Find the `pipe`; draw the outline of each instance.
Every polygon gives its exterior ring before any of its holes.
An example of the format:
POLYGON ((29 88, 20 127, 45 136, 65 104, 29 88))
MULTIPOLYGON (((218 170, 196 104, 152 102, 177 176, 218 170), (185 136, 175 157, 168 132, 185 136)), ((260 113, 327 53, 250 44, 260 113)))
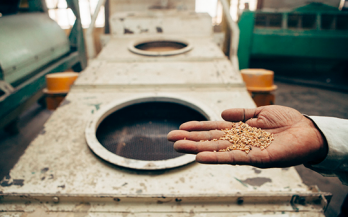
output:
POLYGON ((93 32, 95 27, 95 23, 99 13, 101 7, 105 5, 106 0, 99 0, 92 17, 91 18, 91 22, 86 32, 86 43, 88 59, 92 59, 95 58, 96 54, 96 52, 94 42, 93 32))
POLYGON ((239 42, 239 38, 240 32, 238 25, 234 22, 230 14, 230 9, 226 0, 220 0, 226 19, 231 31, 230 50, 230 59, 232 63, 232 65, 236 71, 239 71, 239 63, 237 54, 239 42))

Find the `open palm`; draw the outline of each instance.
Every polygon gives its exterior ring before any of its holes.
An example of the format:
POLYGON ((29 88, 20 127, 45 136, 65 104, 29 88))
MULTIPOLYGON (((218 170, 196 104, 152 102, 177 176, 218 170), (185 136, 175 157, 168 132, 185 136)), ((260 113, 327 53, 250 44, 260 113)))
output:
POLYGON ((304 116, 296 110, 291 108, 280 106, 265 106, 252 109, 231 109, 225 110, 222 114, 222 118, 227 121, 202 121, 204 122, 193 121, 185 123, 180 126, 180 130, 171 131, 168 135, 168 140, 175 142, 174 147, 178 152, 197 154, 196 161, 201 163, 243 165, 250 165, 262 168, 277 167, 286 167, 306 163, 318 163, 326 157, 327 151, 327 145, 325 139, 312 121, 304 116), (219 139, 224 133, 219 129, 231 128, 233 122, 238 122, 242 121, 253 127, 257 127, 274 134, 274 140, 268 148, 262 151, 258 148, 254 148, 247 154, 239 150, 235 150, 228 152, 213 152, 226 148, 232 144, 227 141, 209 141, 201 142, 201 140, 206 140, 219 139))

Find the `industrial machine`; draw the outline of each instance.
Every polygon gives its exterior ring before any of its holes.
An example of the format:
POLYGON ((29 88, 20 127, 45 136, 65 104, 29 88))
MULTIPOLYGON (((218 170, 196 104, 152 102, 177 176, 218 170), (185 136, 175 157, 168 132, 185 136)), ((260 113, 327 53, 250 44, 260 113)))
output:
POLYGON ((61 72, 71 68, 79 72, 86 67, 87 63, 84 47, 84 42, 77 1, 72 0, 68 0, 67 3, 74 13, 76 17, 75 24, 68 38, 64 31, 60 28, 56 22, 50 19, 44 1, 37 1, 30 1, 28 12, 20 12, 18 7, 19 1, 5 1, 0 5, 0 9, 3 15, 0 19, 0 121, 0 128, 9 126, 15 129, 16 118, 25 108, 42 97, 42 90, 45 86, 45 75, 54 72, 61 72), (7 15, 8 11, 12 12, 7 15))
POLYGON ((255 11, 245 11, 242 15, 239 22, 240 32, 240 38, 238 54, 240 65, 240 69, 251 68, 265 68, 275 71, 275 78, 290 78, 294 79, 299 78, 307 79, 306 84, 315 84, 320 86, 346 90, 348 64, 348 13, 341 11, 336 7, 329 6, 321 3, 313 3, 288 11, 265 10, 255 11))
MULTIPOLYGON (((170 130, 177 129, 182 122, 193 120, 220 120, 220 112, 227 108, 251 108, 255 106, 243 82, 240 74, 213 41, 211 20, 207 14, 198 14, 188 8, 194 1, 154 1, 146 1, 146 8, 154 8, 147 11, 127 11, 114 13, 110 18, 111 38, 102 51, 79 76, 67 97, 45 125, 43 131, 30 145, 8 176, 0 182, 0 211, 6 215, 15 216, 23 214, 30 216, 126 216, 292 216, 322 216, 332 195, 319 191, 316 187, 305 186, 294 168, 272 169, 262 170, 248 166, 204 165, 194 162, 196 156, 176 153, 165 137, 170 130)), ((145 5, 144 1, 126 1, 117 0, 109 2, 121 8, 131 8, 129 4, 137 2, 145 5)))

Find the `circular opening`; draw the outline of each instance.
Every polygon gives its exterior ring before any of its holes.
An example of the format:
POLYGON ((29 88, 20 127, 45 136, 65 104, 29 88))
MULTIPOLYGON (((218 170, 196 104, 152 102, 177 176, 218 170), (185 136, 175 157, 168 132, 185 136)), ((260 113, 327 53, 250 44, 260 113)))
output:
POLYGON ((105 118, 100 124, 96 131, 96 136, 100 144, 110 152, 122 157, 136 160, 149 161, 157 161, 178 158, 184 154, 177 153, 173 148, 173 143, 167 140, 167 134, 172 130, 178 129, 182 123, 193 120, 203 121, 208 119, 199 112, 186 106, 180 104, 169 102, 142 102, 144 103, 135 104, 128 106, 116 111, 105 118))
POLYGON ((188 46, 187 45, 187 44, 179 42, 171 41, 151 41, 153 42, 149 42, 141 43, 135 46, 135 48, 146 51, 162 52, 178 50, 182 49, 188 46))
POLYGON ((179 39, 168 39, 158 38, 160 39, 155 39, 141 40, 134 42, 131 43, 128 47, 129 50, 134 53, 142 55, 151 56, 167 56, 181 54, 189 51, 193 48, 192 45, 190 45, 188 41, 179 39))

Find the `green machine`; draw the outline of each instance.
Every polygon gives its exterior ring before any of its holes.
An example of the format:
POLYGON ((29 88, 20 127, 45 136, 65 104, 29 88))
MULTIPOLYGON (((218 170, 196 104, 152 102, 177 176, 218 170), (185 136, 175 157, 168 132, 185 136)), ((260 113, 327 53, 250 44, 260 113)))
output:
POLYGON ((29 1, 29 7, 26 12, 21 12, 18 7, 20 1, 3 1, 8 4, 1 3, 0 8, 3 15, 0 19, 0 128, 8 126, 8 129, 15 130, 17 116, 28 106, 42 97, 42 89, 46 86, 45 79, 45 75, 49 73, 61 72, 71 68, 76 71, 80 71, 86 67, 87 63, 84 45, 84 41, 77 0, 67 0, 68 5, 75 14, 76 20, 69 36, 60 28, 58 24, 49 17, 43 0, 37 0, 35 1, 29 1), (7 11, 12 11, 6 15, 7 11))
POLYGON ((240 34, 240 38, 238 54, 240 69, 251 68, 265 68, 275 71, 275 78, 320 86, 342 89, 348 90, 345 84, 348 76, 348 12, 339 11, 337 8, 319 3, 312 3, 291 11, 281 12, 271 11, 246 11, 242 14, 239 22, 240 34))

